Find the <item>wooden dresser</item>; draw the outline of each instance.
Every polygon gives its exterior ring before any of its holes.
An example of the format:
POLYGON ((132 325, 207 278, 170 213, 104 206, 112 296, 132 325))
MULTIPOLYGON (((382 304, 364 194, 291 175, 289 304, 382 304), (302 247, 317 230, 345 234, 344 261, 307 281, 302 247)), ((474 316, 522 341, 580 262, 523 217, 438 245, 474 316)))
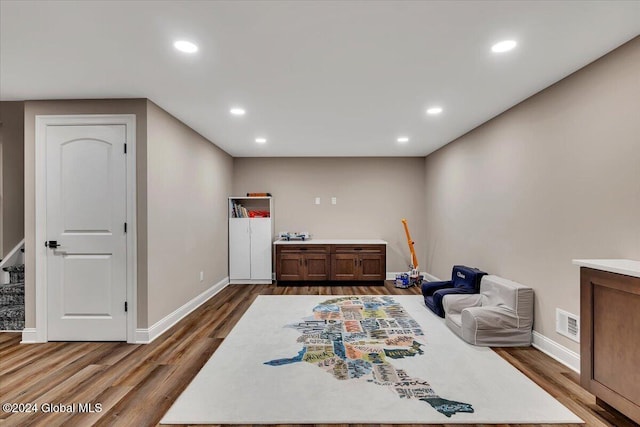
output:
POLYGON ((581 347, 581 385, 595 395, 599 404, 603 403, 614 408, 636 422, 640 424, 640 262, 629 260, 574 260, 574 264, 581 266, 580 275, 581 297, 581 331, 580 335, 581 347))
POLYGON ((382 240, 344 239, 315 239, 304 241, 285 241, 281 240, 274 242, 275 250, 275 269, 277 281, 337 281, 346 282, 369 281, 384 281, 386 277, 386 242, 382 240))

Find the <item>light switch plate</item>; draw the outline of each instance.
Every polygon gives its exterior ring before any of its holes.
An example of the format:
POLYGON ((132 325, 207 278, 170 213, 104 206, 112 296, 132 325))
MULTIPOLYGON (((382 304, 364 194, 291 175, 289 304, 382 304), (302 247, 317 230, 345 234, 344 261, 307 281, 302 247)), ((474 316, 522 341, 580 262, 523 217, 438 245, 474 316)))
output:
POLYGON ((331 199, 331 203, 332 205, 336 205, 337 203, 337 199, 336 197, 332 197, 331 199))
POLYGON ((316 197, 315 199, 315 203, 316 205, 320 205, 320 197, 316 197))

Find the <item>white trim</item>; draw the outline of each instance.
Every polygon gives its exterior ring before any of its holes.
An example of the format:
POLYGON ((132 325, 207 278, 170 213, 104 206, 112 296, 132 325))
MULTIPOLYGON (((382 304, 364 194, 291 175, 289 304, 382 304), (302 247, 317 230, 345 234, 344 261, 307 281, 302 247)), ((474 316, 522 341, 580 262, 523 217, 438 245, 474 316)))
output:
POLYGON ((137 328, 136 331, 135 340, 134 344, 147 344, 151 342, 149 335, 149 329, 145 328, 137 328))
MULTIPOLYGON (((401 272, 386 272, 386 279, 384 280, 392 280, 392 281, 396 279, 396 275, 402 274, 406 274, 407 272, 408 271, 405 271, 401 272)), ((433 281, 440 281, 440 279, 436 278, 436 277, 425 272, 420 272, 420 273, 426 280, 430 282, 433 281)))
MULTIPOLYGON (((386 272, 386 280, 392 280, 392 281, 396 279, 396 275, 402 274, 406 274, 409 272, 405 271, 402 271, 404 272, 386 272)), ((423 275, 424 279, 430 282, 433 281, 439 281, 441 280, 425 272, 420 272, 420 275, 423 275)))
POLYGON ((229 281, 229 284, 272 284, 274 280, 265 279, 265 280, 245 279, 247 280, 239 279, 233 279, 229 281))
POLYGON ((580 374, 580 355, 545 336, 533 330, 532 337, 533 339, 532 346, 542 352, 566 366, 576 372, 580 374))
POLYGON ((157 322, 149 328, 138 328, 135 332, 135 344, 149 344, 196 309, 227 286, 229 283, 229 278, 225 277, 205 291, 183 305, 157 322))
POLYGON ((135 342, 135 334, 137 323, 137 247, 136 234, 137 230, 136 215, 136 114, 108 115, 96 114, 98 115, 36 115, 35 122, 35 244, 34 252, 35 262, 35 336, 24 342, 47 342, 47 293, 46 280, 47 276, 46 255, 46 249, 43 244, 46 239, 46 132, 47 126, 76 125, 95 125, 122 124, 126 126, 127 161, 127 213, 126 211, 128 229, 127 236, 127 299, 129 308, 127 314, 127 342, 131 343, 135 342))
POLYGON ((437 278, 437 277, 425 272, 422 272, 422 275, 423 273, 425 279, 429 282, 433 282, 442 281, 442 279, 437 278))
MULTIPOLYGON (((29 339, 25 339, 25 342, 47 342, 47 298, 46 275, 46 251, 43 243, 46 239, 46 127, 48 123, 45 117, 36 116, 35 128, 35 243, 34 247, 35 267, 35 323, 34 334, 29 339)), ((25 329, 24 337, 27 329, 25 329)))
POLYGON ((22 331, 22 337, 21 344, 34 344, 39 342, 41 342, 37 340, 37 333, 36 328, 24 328, 22 331))
POLYGON ((399 272, 386 272, 386 279, 384 280, 392 280, 392 281, 396 279, 396 275, 399 274, 403 274, 399 272))
POLYGON ((136 165, 137 153, 136 124, 136 115, 120 115, 126 121, 127 131, 127 154, 126 158, 127 180, 127 210, 126 214, 127 218, 127 300, 128 304, 127 329, 127 343, 134 343, 136 338, 137 316, 137 232, 137 169, 136 165))

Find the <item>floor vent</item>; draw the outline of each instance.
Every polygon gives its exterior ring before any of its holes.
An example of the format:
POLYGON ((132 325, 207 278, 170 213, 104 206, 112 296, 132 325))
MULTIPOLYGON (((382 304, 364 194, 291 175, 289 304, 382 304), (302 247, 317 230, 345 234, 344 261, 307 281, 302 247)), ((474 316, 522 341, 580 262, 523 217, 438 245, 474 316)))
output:
POLYGON ((558 308, 556 310, 556 331, 560 334, 565 336, 577 342, 580 342, 580 325, 579 316, 572 314, 558 308))

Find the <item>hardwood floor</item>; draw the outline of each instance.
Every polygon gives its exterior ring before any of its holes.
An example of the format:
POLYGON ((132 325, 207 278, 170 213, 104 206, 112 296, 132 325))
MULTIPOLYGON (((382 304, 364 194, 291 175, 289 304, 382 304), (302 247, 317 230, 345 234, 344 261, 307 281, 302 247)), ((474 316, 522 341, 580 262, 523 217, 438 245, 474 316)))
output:
MULTIPOLYGON (((131 345, 123 343, 77 343, 55 342, 31 345, 20 345, 21 334, 0 332, 0 402, 70 405, 74 403, 101 403, 101 411, 80 414, 65 412, 12 413, 0 412, 0 424, 8 426, 155 426, 187 385, 213 353, 256 297, 261 294, 278 295, 293 295, 404 294, 419 293, 419 288, 397 289, 388 282, 383 286, 314 286, 230 285, 149 345, 131 345)), ((594 397, 579 386, 578 375, 559 363, 533 348, 497 348, 496 352, 555 397, 585 421, 587 426, 635 426, 632 422, 618 414, 596 405, 594 397)))

